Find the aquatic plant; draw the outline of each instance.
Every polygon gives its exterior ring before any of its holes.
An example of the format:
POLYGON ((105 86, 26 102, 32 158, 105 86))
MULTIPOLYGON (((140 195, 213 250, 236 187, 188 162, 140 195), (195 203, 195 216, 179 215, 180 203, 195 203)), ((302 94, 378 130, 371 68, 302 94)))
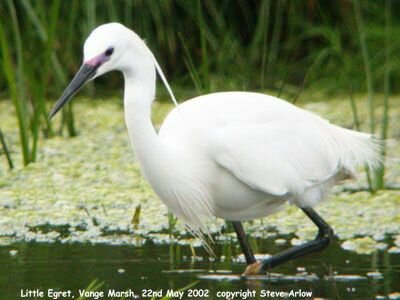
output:
POLYGON ((5 137, 1 129, 0 130, 0 142, 2 146, 4 154, 5 154, 8 164, 10 169, 13 169, 14 165, 12 160, 11 155, 6 142, 5 137))
POLYGON ((8 0, 0 6, 0 13, 3 20, 7 18, 8 22, 0 22, 1 65, 2 73, 5 79, 7 89, 15 110, 19 128, 20 140, 24 166, 36 160, 37 148, 40 132, 46 137, 52 137, 53 130, 47 116, 46 100, 49 90, 51 80, 53 76, 52 71, 59 75, 60 87, 65 81, 65 76, 55 52, 55 46, 56 26, 59 18, 60 8, 60 1, 53 1, 50 7, 44 7, 44 3, 37 5, 35 9, 29 1, 25 0, 21 1, 18 7, 14 1, 8 0), (21 22, 21 7, 27 17, 25 21, 21 22), (26 27, 32 27, 35 31, 25 31, 26 27), (35 10, 41 5, 41 15, 35 10), (30 50, 35 46, 35 51, 30 50), (38 44, 39 39, 42 43, 38 44))
MULTIPOLYGON (((254 90, 267 88, 277 90, 277 94, 285 93, 292 102, 301 101, 304 90, 340 93, 349 98, 353 114, 353 127, 366 129, 360 118, 357 105, 352 101, 354 93, 367 91, 367 97, 369 132, 379 132, 382 138, 388 138, 390 109, 387 100, 391 94, 399 91, 400 61, 393 53, 399 50, 399 22, 393 16, 397 14, 399 3, 389 0, 385 2, 385 10, 380 9, 382 5, 375 1, 342 1, 336 4, 324 1, 287 1, 283 0, 254 2, 236 0, 208 1, 155 0, 143 1, 77 1, 53 1, 49 7, 42 2, 26 0, 17 1, 7 0, 0 3, 0 37, 1 43, 0 90, 7 90, 6 96, 13 104, 18 122, 24 165, 35 160, 39 138, 52 136, 65 130, 72 136, 77 134, 71 107, 64 111, 60 128, 56 131, 47 120, 48 101, 57 97, 72 73, 79 67, 82 41, 94 27, 104 22, 118 21, 132 28, 147 40, 174 86, 189 88, 185 95, 197 94, 192 91, 193 84, 198 94, 210 91, 248 89, 254 90), (377 96, 377 91, 384 91, 383 110, 377 96), (69 11, 68 15, 63 16, 62 11, 69 11)), ((383 162, 377 173, 371 175, 370 186, 372 190, 384 188, 385 167, 383 162)), ((98 87, 105 91, 119 81, 112 75, 106 80, 99 80, 98 87)), ((89 86, 85 92, 94 93, 93 86, 89 86)), ((382 158, 386 151, 383 147, 382 158)))

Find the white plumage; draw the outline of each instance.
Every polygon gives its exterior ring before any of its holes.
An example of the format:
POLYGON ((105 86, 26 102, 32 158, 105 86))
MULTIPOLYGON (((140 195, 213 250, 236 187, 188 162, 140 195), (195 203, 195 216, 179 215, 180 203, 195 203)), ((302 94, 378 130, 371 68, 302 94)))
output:
MULTIPOLYGON (((131 142, 144 174, 159 197, 169 208, 196 232, 205 229, 206 220, 215 216, 229 220, 240 221, 263 217, 279 210, 285 202, 289 201, 301 207, 313 206, 324 199, 330 187, 342 179, 351 177, 355 174, 357 166, 365 164, 373 167, 377 161, 377 145, 370 135, 340 128, 317 116, 277 98, 258 93, 240 92, 226 92, 209 94, 186 101, 169 114, 157 135, 151 122, 151 104, 155 96, 156 68, 166 84, 165 79, 152 53, 141 39, 132 31, 117 23, 111 23, 99 27, 93 31, 85 43, 84 52, 84 69, 79 74, 95 70, 93 78, 112 70, 122 70, 125 80, 124 106, 126 122, 131 142)), ((72 96, 67 91, 58 102, 62 105, 72 96)), ((66 89, 77 92, 72 82, 72 88, 66 89)), ((52 115, 61 107, 56 106, 52 115)))
POLYGON ((160 139, 178 155, 176 165, 183 165, 184 169, 177 180, 180 189, 189 189, 180 200, 184 220, 199 228, 203 223, 204 218, 215 216, 229 220, 250 220, 271 214, 287 201, 295 202, 301 207, 314 205, 323 200, 331 186, 343 179, 354 176, 357 165, 375 163, 377 146, 370 135, 349 130, 333 125, 316 115, 296 107, 285 101, 264 94, 244 92, 223 92, 201 96, 187 101, 171 112, 164 121, 159 133, 160 139), (193 201, 194 194, 197 204, 193 201))

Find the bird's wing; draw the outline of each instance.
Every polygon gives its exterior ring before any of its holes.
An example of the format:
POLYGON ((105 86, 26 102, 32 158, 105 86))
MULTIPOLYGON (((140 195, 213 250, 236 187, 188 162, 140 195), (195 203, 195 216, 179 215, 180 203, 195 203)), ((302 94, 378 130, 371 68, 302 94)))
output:
POLYGON ((324 127, 331 125, 327 122, 303 121, 292 122, 275 120, 277 121, 260 124, 250 124, 240 123, 218 128, 213 136, 214 140, 213 157, 217 164, 229 171, 240 180, 253 188, 272 195, 299 194, 309 187, 328 179, 338 171, 339 158, 336 149, 337 145, 324 127))

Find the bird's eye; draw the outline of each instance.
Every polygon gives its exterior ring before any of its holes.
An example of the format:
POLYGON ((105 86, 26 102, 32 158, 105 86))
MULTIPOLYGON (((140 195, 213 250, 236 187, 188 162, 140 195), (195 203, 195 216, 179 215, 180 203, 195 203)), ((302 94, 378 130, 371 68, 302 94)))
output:
POLYGON ((105 51, 105 55, 109 57, 110 56, 113 54, 114 50, 114 49, 115 48, 111 47, 109 48, 105 51))

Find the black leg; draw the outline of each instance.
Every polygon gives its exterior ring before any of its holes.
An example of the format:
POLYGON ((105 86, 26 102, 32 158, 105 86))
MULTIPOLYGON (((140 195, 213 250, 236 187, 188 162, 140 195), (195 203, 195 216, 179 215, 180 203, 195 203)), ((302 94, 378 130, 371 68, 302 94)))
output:
POLYGON ((284 251, 265 260, 261 262, 260 267, 256 270, 260 273, 288 261, 305 255, 311 253, 323 250, 325 248, 329 245, 334 236, 334 232, 332 228, 311 208, 301 208, 308 217, 312 220, 314 224, 318 227, 319 231, 315 239, 302 245, 297 246, 284 251))
POLYGON ((255 258, 252 250, 248 242, 246 234, 240 221, 232 221, 233 227, 235 231, 242 251, 245 257, 247 265, 248 264, 249 265, 253 264, 257 262, 255 258))

